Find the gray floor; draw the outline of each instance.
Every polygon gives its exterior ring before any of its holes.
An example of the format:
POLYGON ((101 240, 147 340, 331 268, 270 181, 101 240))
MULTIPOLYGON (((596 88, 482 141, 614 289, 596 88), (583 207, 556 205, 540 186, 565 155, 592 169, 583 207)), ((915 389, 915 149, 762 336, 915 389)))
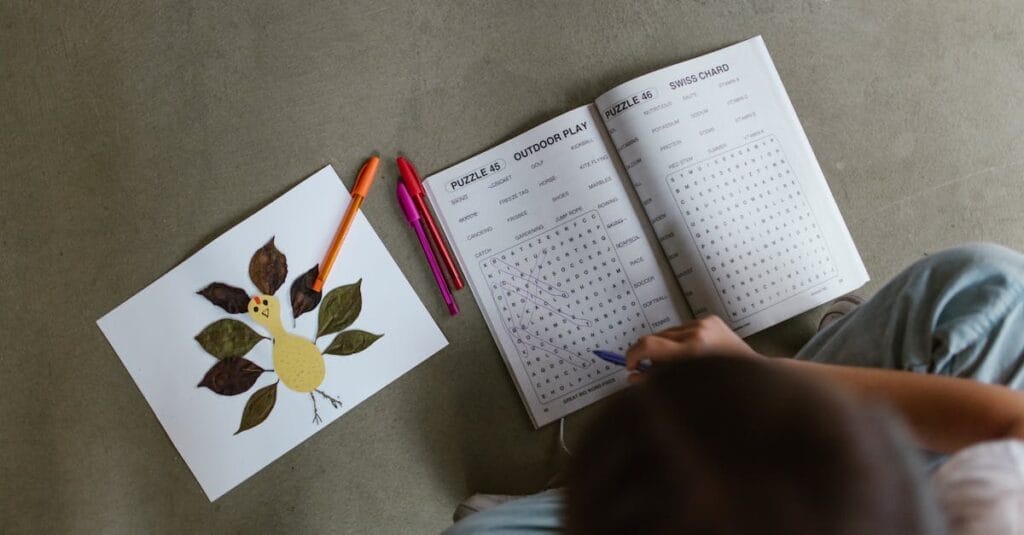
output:
MULTIPOLYGON (((539 488, 558 467, 555 428, 533 431, 472 299, 463 296, 464 315, 449 319, 421 265, 414 239, 388 203, 370 203, 364 210, 452 342, 446 349, 221 499, 209 503, 93 321, 248 214, 328 162, 348 178, 371 150, 408 153, 424 172, 439 170, 559 112, 587 102, 618 82, 756 34, 763 34, 871 275, 870 292, 909 260, 964 240, 989 240, 1024 249, 1024 3, 1006 2, 777 2, 536 3, 316 2, 180 2, 96 1, 77 6, 3 0, 0 4, 0 343, 0 531, 148 532, 153 531, 409 533, 435 531, 446 525, 453 505, 471 491, 525 492, 539 488)), ((793 351, 812 333, 813 312, 755 337, 756 346, 782 355, 793 351)), ((593 410, 569 418, 570 438, 593 410)))

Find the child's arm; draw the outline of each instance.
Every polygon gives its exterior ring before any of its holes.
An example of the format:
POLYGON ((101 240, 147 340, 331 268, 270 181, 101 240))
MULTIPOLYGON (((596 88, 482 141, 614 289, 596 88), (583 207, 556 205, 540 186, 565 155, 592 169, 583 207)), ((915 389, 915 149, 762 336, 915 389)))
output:
MULTIPOLYGON (((834 382, 866 398, 888 404, 900 412, 921 446, 933 451, 949 453, 981 441, 1004 438, 1024 439, 1024 395, 1005 387, 986 384, 971 380, 893 370, 876 369, 817 363, 779 358, 769 360, 789 368, 834 382)), ((718 354, 736 354, 760 357, 719 318, 710 316, 679 327, 644 337, 627 352, 627 367, 632 371, 641 360, 661 361, 718 354)))
POLYGON ((921 447, 937 452, 951 453, 978 442, 1006 438, 1024 439, 1024 395, 1003 386, 991 385, 971 380, 903 371, 843 366, 785 359, 771 359, 782 365, 833 381, 867 398, 889 404, 901 413, 921 447))

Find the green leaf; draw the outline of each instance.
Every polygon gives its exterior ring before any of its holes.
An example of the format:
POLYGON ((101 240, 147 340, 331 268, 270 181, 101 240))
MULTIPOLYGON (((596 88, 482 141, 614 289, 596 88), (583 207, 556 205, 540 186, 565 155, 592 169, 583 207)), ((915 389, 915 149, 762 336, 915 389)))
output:
POLYGON ((366 349, 384 335, 379 335, 360 330, 352 330, 344 331, 337 335, 324 353, 343 356, 358 353, 366 349))
POLYGON ((234 314, 246 312, 249 298, 245 291, 239 288, 217 282, 209 285, 196 293, 204 297, 213 304, 220 307, 229 313, 234 314))
POLYGON ((221 359, 241 357, 248 353, 254 345, 264 338, 244 323, 237 320, 225 318, 212 323, 205 328, 195 338, 205 351, 217 358, 221 359))
POLYGON ((312 310, 321 302, 321 293, 312 289, 312 286, 316 279, 319 273, 319 266, 316 265, 301 276, 295 279, 290 289, 291 303, 292 304, 293 316, 296 319, 304 313, 312 310))
POLYGON ((324 298, 319 311, 317 337, 341 331, 353 323, 360 313, 362 304, 361 295, 361 279, 355 283, 338 287, 330 291, 324 298))
POLYGON ((262 423, 268 417, 275 405, 278 381, 258 390, 249 398, 244 409, 239 428, 234 434, 236 435, 242 432, 262 423))
POLYGON ((247 391, 253 386, 257 379, 265 370, 247 359, 240 358, 228 358, 219 360, 205 375, 198 387, 206 387, 220 395, 236 395, 247 391))
POLYGON ((249 273, 251 280, 262 293, 269 295, 273 295, 285 281, 287 274, 287 264, 285 255, 278 250, 274 244, 273 236, 266 244, 255 252, 250 260, 249 273))

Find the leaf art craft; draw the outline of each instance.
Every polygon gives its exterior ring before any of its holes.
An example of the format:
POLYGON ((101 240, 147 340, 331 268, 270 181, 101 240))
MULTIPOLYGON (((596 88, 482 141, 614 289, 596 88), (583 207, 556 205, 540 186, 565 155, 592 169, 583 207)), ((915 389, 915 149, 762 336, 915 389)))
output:
POLYGON ((217 360, 198 384, 220 395, 231 396, 249 391, 264 373, 277 374, 278 381, 258 389, 251 395, 243 411, 237 434, 257 426, 267 419, 275 406, 279 383, 295 392, 309 395, 313 405, 313 423, 321 423, 316 400, 318 394, 336 409, 341 408, 342 402, 319 389, 327 373, 324 354, 347 356, 366 350, 383 335, 356 329, 346 330, 358 317, 362 309, 361 280, 332 289, 321 301, 321 294, 310 287, 318 274, 317 265, 295 279, 290 288, 290 294, 293 320, 319 306, 317 335, 314 340, 286 331, 282 323, 280 302, 274 295, 287 279, 287 260, 272 239, 254 253, 249 264, 250 279, 260 293, 250 298, 245 290, 219 282, 212 283, 196 293, 230 314, 245 313, 270 336, 264 336, 242 321, 226 318, 214 321, 194 337, 200 347, 217 360), (271 341, 273 369, 265 369, 244 357, 262 340, 271 341), (321 336, 338 333, 323 352, 315 343, 321 336))

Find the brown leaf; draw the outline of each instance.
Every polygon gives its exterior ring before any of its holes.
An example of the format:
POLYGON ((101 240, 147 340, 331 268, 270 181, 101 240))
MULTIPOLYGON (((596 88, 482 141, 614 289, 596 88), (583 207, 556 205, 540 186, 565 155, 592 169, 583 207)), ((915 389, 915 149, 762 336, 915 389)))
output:
POLYGON ((322 294, 318 291, 313 290, 312 286, 319 273, 319 266, 316 265, 301 276, 295 279, 290 289, 293 317, 296 319, 303 314, 314 309, 320 302, 322 294))
POLYGON ((244 409, 239 428, 234 434, 236 435, 261 423, 268 417, 275 405, 278 381, 258 390, 249 398, 244 409))
POLYGON ((239 357, 219 360, 205 375, 198 387, 206 387, 220 395, 236 395, 249 390, 264 371, 261 367, 246 359, 239 357))
POLYGON ((343 356, 358 353, 366 349, 384 335, 379 335, 360 330, 353 329, 353 330, 344 331, 337 335, 324 353, 343 356))
POLYGON ((196 293, 204 297, 215 305, 220 307, 229 313, 234 314, 246 312, 249 298, 245 291, 239 288, 217 282, 209 285, 196 293))
POLYGON ((257 333, 244 323, 230 318, 224 318, 208 325, 195 338, 200 345, 210 354, 220 359, 241 357, 248 353, 256 343, 265 338, 257 333))
POLYGON ((361 279, 355 283, 338 287, 330 291, 325 297, 319 311, 317 337, 340 331, 352 324, 361 312, 361 279))
POLYGON ((274 237, 252 255, 249 267, 249 274, 252 281, 261 292, 268 295, 273 295, 285 281, 287 274, 287 264, 285 255, 278 250, 274 244, 274 237))

